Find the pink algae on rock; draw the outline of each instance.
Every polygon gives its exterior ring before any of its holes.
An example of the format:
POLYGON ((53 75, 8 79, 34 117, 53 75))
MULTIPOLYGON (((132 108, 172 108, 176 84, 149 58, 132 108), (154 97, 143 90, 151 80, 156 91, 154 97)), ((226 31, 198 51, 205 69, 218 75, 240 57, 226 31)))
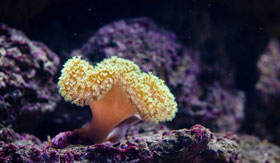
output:
MULTIPOLYGON (((13 125, 14 128, 20 125, 24 126, 27 123, 32 126, 37 123, 28 123, 31 121, 24 120, 25 116, 30 117, 29 113, 40 113, 48 111, 53 111, 59 99, 60 99, 55 82, 53 80, 60 64, 60 58, 42 43, 30 40, 21 32, 4 25, 0 25, 0 127, 13 125), (23 120, 19 123, 18 123, 20 115, 23 120)), ((33 115, 34 122, 38 119, 33 115)))

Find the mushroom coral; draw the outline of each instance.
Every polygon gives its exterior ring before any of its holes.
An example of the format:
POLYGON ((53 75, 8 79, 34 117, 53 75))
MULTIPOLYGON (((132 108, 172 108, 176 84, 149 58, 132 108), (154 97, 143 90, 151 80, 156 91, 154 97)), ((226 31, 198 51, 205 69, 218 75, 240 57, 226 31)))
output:
POLYGON ((171 120, 174 118, 177 111, 177 104, 174 97, 167 86, 165 85, 164 81, 155 76, 150 73, 143 73, 138 66, 132 61, 113 56, 109 58, 105 59, 94 67, 80 57, 74 57, 65 63, 58 83, 59 89, 59 93, 63 96, 66 101, 69 101, 79 106, 89 105, 91 109, 93 119, 90 125, 84 128, 75 130, 79 134, 95 143, 100 143, 106 141, 116 141, 123 137, 129 124, 135 123, 139 118, 156 123, 171 120))

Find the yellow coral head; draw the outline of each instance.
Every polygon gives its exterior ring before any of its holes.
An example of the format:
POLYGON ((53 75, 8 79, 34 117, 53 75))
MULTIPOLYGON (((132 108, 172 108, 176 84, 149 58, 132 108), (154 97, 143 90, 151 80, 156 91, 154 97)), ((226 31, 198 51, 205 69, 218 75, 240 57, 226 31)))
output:
POLYGON ((131 61, 114 56, 110 58, 105 59, 94 67, 80 57, 74 57, 70 59, 64 64, 58 84, 59 88, 59 93, 63 96, 66 101, 69 101, 79 106, 89 105, 92 101, 101 100, 106 94, 116 83, 120 83, 122 90, 126 93, 127 102, 131 103, 133 109, 135 113, 140 115, 142 119, 154 122, 164 121, 173 119, 177 110, 177 104, 174 97, 167 86, 165 85, 164 81, 155 76, 150 73, 149 74, 142 72, 136 64, 131 61))

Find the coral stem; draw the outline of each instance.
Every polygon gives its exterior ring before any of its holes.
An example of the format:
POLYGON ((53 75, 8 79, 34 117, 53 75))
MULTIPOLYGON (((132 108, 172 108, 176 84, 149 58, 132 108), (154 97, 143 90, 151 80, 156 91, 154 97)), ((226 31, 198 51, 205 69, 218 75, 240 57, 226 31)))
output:
POLYGON ((135 116, 132 116, 122 122, 115 127, 109 134, 106 141, 114 143, 115 142, 117 142, 121 140, 125 135, 128 128, 132 125, 133 125, 141 120, 142 119, 138 116, 134 115, 135 116))
POLYGON ((131 102, 129 102, 123 89, 119 82, 117 84, 113 86, 109 92, 100 100, 96 101, 93 101, 89 104, 91 109, 93 118, 91 124, 87 127, 80 129, 80 134, 84 137, 90 140, 94 143, 100 143, 104 142, 107 138, 110 132, 119 124, 135 114, 134 110, 133 110, 131 102))

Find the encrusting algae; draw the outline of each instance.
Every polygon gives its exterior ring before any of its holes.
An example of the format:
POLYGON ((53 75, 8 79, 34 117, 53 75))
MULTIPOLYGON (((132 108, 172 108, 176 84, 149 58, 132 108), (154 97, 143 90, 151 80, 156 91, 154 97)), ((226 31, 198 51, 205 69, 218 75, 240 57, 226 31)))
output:
POLYGON ((92 122, 88 127, 77 130, 81 135, 95 143, 119 139, 124 135, 129 124, 123 123, 126 122, 132 123, 132 120, 126 120, 129 119, 138 119, 133 117, 141 116, 141 119, 156 123, 173 119, 177 110, 177 104, 174 97, 167 86, 165 85, 164 81, 155 76, 150 73, 143 73, 138 66, 132 61, 113 56, 109 58, 105 59, 94 67, 80 57, 74 57, 65 63, 58 83, 59 87, 59 93, 63 96, 66 101, 69 101, 79 106, 89 105, 91 109, 93 118, 92 122), (122 128, 120 133, 111 134, 117 127, 122 128))

